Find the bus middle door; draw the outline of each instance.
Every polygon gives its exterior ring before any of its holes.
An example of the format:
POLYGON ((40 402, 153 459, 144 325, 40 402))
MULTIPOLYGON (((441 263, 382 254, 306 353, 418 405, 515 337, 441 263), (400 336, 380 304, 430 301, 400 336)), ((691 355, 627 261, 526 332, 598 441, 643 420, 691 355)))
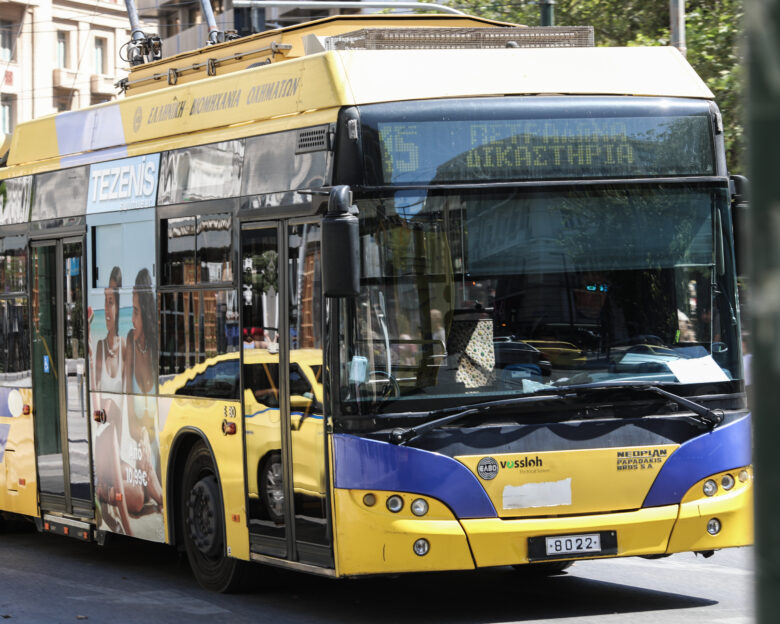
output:
POLYGON ((41 510, 59 512, 87 519, 93 518, 91 471, 89 445, 89 425, 86 386, 86 310, 84 294, 84 248, 83 237, 31 243, 32 274, 31 303, 34 427, 41 510))

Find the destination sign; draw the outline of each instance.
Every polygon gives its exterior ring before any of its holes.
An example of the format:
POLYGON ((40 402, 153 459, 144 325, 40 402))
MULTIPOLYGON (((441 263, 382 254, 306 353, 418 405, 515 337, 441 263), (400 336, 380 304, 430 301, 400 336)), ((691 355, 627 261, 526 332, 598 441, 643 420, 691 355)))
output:
POLYGON ((378 122, 377 127, 381 156, 383 184, 427 184, 464 182, 562 179, 683 176, 694 175, 712 175, 714 171, 713 149, 708 117, 703 115, 672 117, 590 118, 561 119, 420 121, 378 122))

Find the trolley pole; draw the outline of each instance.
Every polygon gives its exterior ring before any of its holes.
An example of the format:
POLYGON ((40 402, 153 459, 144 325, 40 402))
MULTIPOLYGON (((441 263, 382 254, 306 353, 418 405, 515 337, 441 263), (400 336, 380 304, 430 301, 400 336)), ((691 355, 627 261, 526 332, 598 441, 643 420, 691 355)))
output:
POLYGON ((540 26, 554 26, 554 10, 555 0, 539 0, 540 16, 540 26))
POLYGON ((780 419, 778 409, 780 402, 780 178, 777 174, 778 148, 780 141, 780 0, 759 0, 746 3, 749 87, 747 128, 750 175, 753 189, 750 211, 752 312, 753 316, 751 334, 754 350, 752 363, 755 403, 753 407, 754 423, 756 522, 757 621, 761 624, 773 624, 780 612, 780 536, 777 519, 780 508, 780 456, 777 442, 780 437, 780 419))
POLYGON ((685 26, 685 0, 670 0, 670 17, 671 45, 675 47, 685 56, 687 55, 686 35, 685 26))

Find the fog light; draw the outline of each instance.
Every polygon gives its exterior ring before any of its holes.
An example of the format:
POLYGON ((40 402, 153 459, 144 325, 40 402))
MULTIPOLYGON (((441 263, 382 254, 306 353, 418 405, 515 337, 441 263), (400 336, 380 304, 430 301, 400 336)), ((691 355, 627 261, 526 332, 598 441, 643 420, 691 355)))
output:
POLYGON ((370 507, 376 504, 376 498, 375 494, 371 493, 366 493, 363 498, 363 502, 366 506, 370 507))
POLYGON ((413 548, 415 553, 419 556, 424 556, 429 552, 430 546, 428 541, 424 538, 420 538, 414 542, 413 548))
POLYGON ((403 507, 403 499, 397 495, 393 495, 388 498, 386 504, 388 510, 394 513, 398 513, 403 507))
POLYGON ((423 516, 427 513, 429 508, 428 503, 424 499, 418 498, 413 501, 411 505, 411 509, 412 513, 416 516, 423 516))
POLYGON ((746 482, 749 478, 749 474, 747 470, 741 470, 738 476, 740 482, 746 482))
POLYGON ((705 495, 709 497, 714 495, 717 491, 717 484, 713 479, 709 479, 704 482, 703 487, 703 491, 705 495))
POLYGON ((713 518, 708 521, 707 525, 707 529, 708 533, 712 535, 716 535, 720 532, 721 528, 721 523, 718 518, 713 518))
POLYGON ((721 486, 727 491, 733 488, 735 484, 735 480, 733 476, 729 474, 727 474, 722 477, 721 482, 721 486))

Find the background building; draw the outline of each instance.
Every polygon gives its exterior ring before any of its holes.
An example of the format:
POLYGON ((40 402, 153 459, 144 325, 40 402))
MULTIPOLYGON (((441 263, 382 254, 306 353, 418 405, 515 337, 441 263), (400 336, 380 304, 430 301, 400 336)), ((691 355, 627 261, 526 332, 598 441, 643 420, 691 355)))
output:
MULTIPOLYGON (((135 0, 142 19, 155 20, 159 22, 159 34, 163 41, 162 52, 164 57, 173 55, 201 47, 206 44, 208 37, 208 30, 201 12, 199 0, 135 0)), ((337 9, 263 8, 241 8, 233 7, 233 0, 211 0, 216 22, 219 29, 225 32, 234 31, 241 36, 270 29, 278 28, 338 14, 352 14, 362 12, 360 8, 343 10, 337 9)), ((355 1, 356 7, 360 7, 360 1, 355 1)))
MULTIPOLYGON (((74 109, 114 99, 118 95, 114 83, 125 76, 127 63, 121 60, 122 48, 131 36, 124 0, 1 0, 0 5, 0 132, 11 133, 17 123, 61 111, 74 109)), ((155 20, 142 17, 142 28, 149 33, 159 29, 155 20)))

